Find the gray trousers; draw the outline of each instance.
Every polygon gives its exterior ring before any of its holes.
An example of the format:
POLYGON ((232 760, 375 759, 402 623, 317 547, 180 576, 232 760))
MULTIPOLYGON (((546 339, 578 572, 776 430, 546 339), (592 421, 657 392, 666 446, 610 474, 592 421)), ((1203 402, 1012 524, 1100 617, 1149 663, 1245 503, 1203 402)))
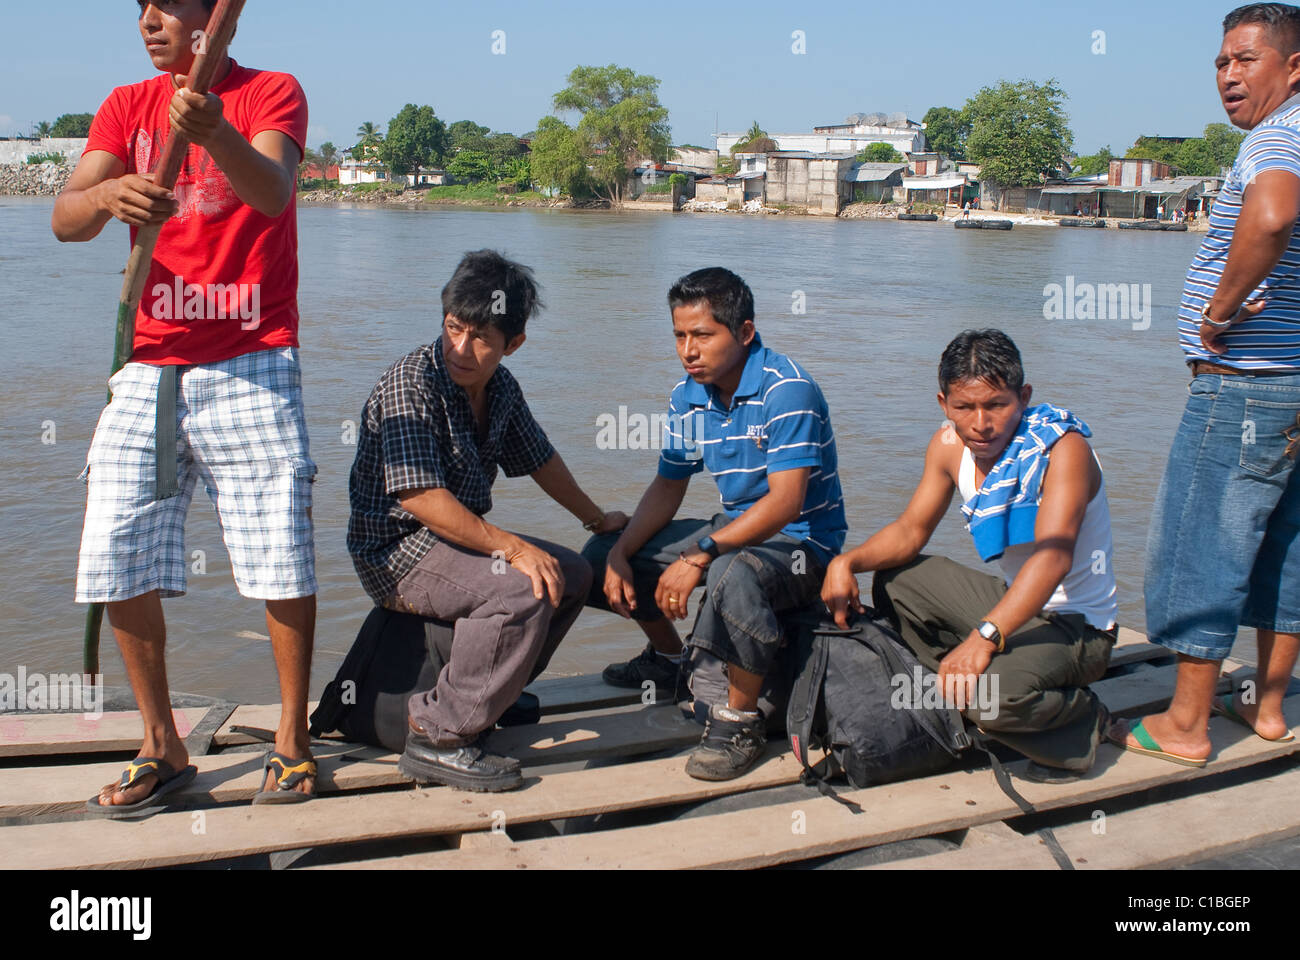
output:
POLYGON ((572 550, 536 538, 522 537, 558 559, 565 583, 559 607, 534 596, 531 579, 502 560, 439 541, 400 582, 385 607, 454 622, 451 654, 433 690, 412 695, 408 708, 411 720, 424 729, 436 744, 449 747, 473 741, 482 731, 489 729, 542 671, 579 614, 591 588, 592 567, 572 550))
MULTIPOLYGON (((825 569, 815 550, 803 542, 779 534, 771 540, 721 555, 711 563, 704 581, 706 593, 698 612, 689 642, 723 660, 755 675, 767 675, 783 640, 778 615, 806 605, 818 597, 825 569)), ((671 521, 629 559, 637 601, 634 619, 645 621, 661 620, 664 616, 653 600, 660 575, 684 552, 695 546, 700 538, 732 522, 724 513, 709 521, 686 519, 671 521)), ((609 610, 603 590, 606 559, 619 534, 592 537, 582 551, 596 574, 587 604, 600 609, 609 610)))
MULTIPOLYGON (((1116 634, 1096 630, 1080 614, 1054 613, 1033 618, 1007 639, 1006 651, 994 655, 987 672, 999 676, 997 717, 982 719, 978 708, 965 710, 965 716, 996 740, 1045 765, 1073 770, 1090 769, 1099 739, 1100 701, 1086 686, 1105 675, 1116 634)), ((876 572, 873 585, 873 606, 897 625, 903 638, 923 665, 934 671, 948 651, 960 644, 1008 591, 1003 580, 966 567, 944 557, 922 556, 906 566, 876 572)))

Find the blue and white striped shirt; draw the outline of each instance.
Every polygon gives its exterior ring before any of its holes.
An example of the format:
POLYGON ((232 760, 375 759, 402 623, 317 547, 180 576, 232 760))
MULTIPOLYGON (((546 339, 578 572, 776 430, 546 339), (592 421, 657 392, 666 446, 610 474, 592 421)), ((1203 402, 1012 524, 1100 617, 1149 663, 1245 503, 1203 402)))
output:
POLYGON ((668 436, 659 462, 659 475, 674 479, 689 477, 707 467, 717 484, 724 513, 736 519, 768 492, 768 474, 807 467, 811 470, 800 518, 783 528, 782 534, 812 544, 825 563, 842 550, 847 528, 833 431, 826 402, 817 384, 790 359, 764 347, 756 333, 731 408, 723 407, 714 387, 700 385, 687 375, 676 385, 670 397, 668 436))
POLYGON ((1243 371, 1272 368, 1300 370, 1300 232, 1295 231, 1278 265, 1247 300, 1264 298, 1268 303, 1258 316, 1241 322, 1221 335, 1221 342, 1228 347, 1227 354, 1214 356, 1200 342, 1201 310, 1216 290, 1221 279, 1246 189, 1260 173, 1282 169, 1300 179, 1300 94, 1289 99, 1247 135, 1222 190, 1210 213, 1209 231, 1189 269, 1178 316, 1180 343, 1188 361, 1205 360, 1243 371))

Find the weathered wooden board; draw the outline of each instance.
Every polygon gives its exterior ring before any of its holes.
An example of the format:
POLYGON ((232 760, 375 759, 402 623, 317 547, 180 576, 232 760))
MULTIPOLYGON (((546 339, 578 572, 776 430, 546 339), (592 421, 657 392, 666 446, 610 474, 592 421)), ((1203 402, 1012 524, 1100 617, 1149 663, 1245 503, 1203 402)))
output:
MULTIPOLYGON (((138 750, 142 741, 142 720, 137 711, 104 712, 100 717, 88 717, 80 713, 27 715, 14 713, 0 715, 0 757, 29 756, 138 750)), ((208 708, 185 708, 172 711, 179 734, 184 739, 206 714, 208 708)))
POLYGON ((91 821, 14 826, 0 830, 7 868, 57 869, 72 868, 141 868, 207 861, 245 855, 378 839, 485 831, 500 821, 508 834, 513 824, 691 802, 797 782, 800 767, 783 744, 773 743, 767 759, 743 779, 720 783, 701 782, 684 774, 684 756, 535 777, 520 790, 496 795, 471 794, 440 788, 320 798, 306 807, 240 806, 203 811, 201 834, 193 834, 194 815, 187 811, 159 814, 145 821, 128 825, 91 821))
MULTIPOLYGON (((489 742, 494 750, 518 758, 527 766, 636 755, 697 742, 702 730, 673 707, 650 707, 577 717, 546 718, 539 724, 496 731, 489 742)), ((12 768, 0 774, 0 817, 29 817, 77 810, 105 784, 117 780, 123 767, 120 763, 82 763, 65 766, 12 768)), ((320 766, 319 793, 328 793, 407 783, 397 769, 397 756, 374 748, 340 743, 317 745, 314 751, 320 766), (346 762, 345 756, 364 760, 358 763, 346 762)), ((214 803, 251 799, 264 782, 261 753, 229 753, 190 758, 200 772, 194 783, 176 795, 191 803, 214 803)))
MULTIPOLYGON (((988 770, 969 770, 840 794, 863 809, 859 814, 832 799, 811 794, 806 801, 612 831, 521 842, 505 846, 418 854, 349 863, 346 868, 386 869, 525 868, 543 869, 682 868, 757 868, 822 856, 1016 817, 1020 810, 997 786, 988 770)), ((1197 779, 1299 752, 1300 744, 1273 744, 1248 735, 1225 719, 1217 718, 1210 725, 1212 739, 1223 745, 1205 769, 1179 766, 1106 746, 1095 769, 1081 782, 1058 785, 1017 782, 1017 789, 1041 811, 1090 803, 1162 785, 1197 779)), ((1300 720, 1300 696, 1287 699, 1286 716, 1293 725, 1300 720)), ((1009 765, 1014 774, 1023 762, 1009 765)))
MULTIPOLYGON (((107 712, 99 719, 84 720, 80 714, 0 715, 0 757, 116 752, 139 749, 141 741, 141 717, 136 711, 107 712)), ((609 686, 598 674, 538 680, 527 689, 539 697, 543 716, 596 710, 639 703, 642 691, 609 686)), ((274 731, 280 719, 280 704, 238 706, 214 736, 211 743, 219 747, 257 743, 258 739, 231 729, 238 726, 274 731)), ((1143 635, 1122 628, 1111 661, 1112 669, 1170 655, 1167 649, 1148 643, 1143 635)), ((203 719, 205 708, 187 708, 173 711, 182 739, 203 719)), ((311 702, 308 709, 314 710, 317 702, 311 702)))
MULTIPOLYGON (((634 755, 691 744, 699 740, 700 727, 684 719, 674 707, 661 706, 568 717, 548 717, 538 724, 494 732, 491 742, 493 749, 520 759, 528 766, 634 755)), ((0 817, 37 816, 80 809, 87 798, 120 775, 120 764, 78 764, 69 766, 9 769, 0 779, 0 817)), ((396 769, 396 756, 372 748, 341 744, 317 747, 317 756, 324 759, 318 792, 327 793, 405 783, 396 769), (365 764, 341 764, 337 758, 347 754, 367 760, 365 764)), ((180 794, 195 804, 251 799, 262 783, 260 754, 237 754, 191 758, 201 773, 195 783, 180 794)), ((1145 667, 1130 675, 1108 678, 1093 687, 1115 714, 1145 713, 1162 705, 1173 691, 1175 667, 1145 667)))
MULTIPOLYGON (((1104 820, 1091 820, 1056 828, 1053 834, 1077 870, 1167 868, 1224 855, 1244 847, 1300 835, 1300 806, 1295 803, 1300 790, 1300 768, 1267 778, 1106 816, 1104 820)), ((872 866, 864 869, 1044 869, 1061 870, 1041 838, 1035 834, 922 857, 910 858, 872 866)))

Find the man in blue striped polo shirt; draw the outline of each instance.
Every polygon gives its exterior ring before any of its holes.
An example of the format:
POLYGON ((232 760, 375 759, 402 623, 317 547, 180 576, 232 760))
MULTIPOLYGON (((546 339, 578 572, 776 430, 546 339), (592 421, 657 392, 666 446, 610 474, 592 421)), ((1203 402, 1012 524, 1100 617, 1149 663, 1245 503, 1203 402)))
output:
POLYGON ((672 622, 686 618, 689 594, 703 583, 708 591, 696 617, 691 643, 727 663, 728 703, 712 705, 702 742, 687 761, 687 773, 704 780, 728 780, 744 774, 766 749, 765 716, 757 709, 761 687, 780 644, 779 614, 805 605, 817 597, 827 563, 841 550, 847 530, 829 410, 818 385, 792 360, 764 347, 755 329, 753 295, 740 276, 721 268, 707 268, 682 277, 668 292, 677 351, 687 375, 675 387, 670 398, 668 436, 655 477, 623 533, 594 537, 583 550, 595 573, 589 604, 637 620, 649 640, 646 650, 632 662, 608 667, 604 679, 619 686, 639 687, 651 680, 664 695, 673 693, 683 648, 672 622), (674 520, 692 476, 707 467, 717 484, 724 512, 709 520, 674 520))
POLYGON ((1147 624, 1151 639, 1179 653, 1178 682, 1170 709, 1132 725, 1116 725, 1110 736, 1126 749, 1189 766, 1204 766, 1212 750, 1206 725, 1212 712, 1225 716, 1270 741, 1292 738, 1283 711, 1283 699, 1300 647, 1300 475, 1295 466, 1300 437, 1300 115, 1300 7, 1280 4, 1256 4, 1236 9, 1224 21, 1224 41, 1217 59, 1218 87, 1231 123, 1249 132, 1210 216, 1208 235, 1189 270, 1179 315, 1180 342, 1193 376, 1186 407, 1153 512, 1146 573, 1147 624), (1232 649, 1239 626, 1255 627, 1258 637, 1258 687, 1215 701, 1214 691, 1222 662, 1232 649))

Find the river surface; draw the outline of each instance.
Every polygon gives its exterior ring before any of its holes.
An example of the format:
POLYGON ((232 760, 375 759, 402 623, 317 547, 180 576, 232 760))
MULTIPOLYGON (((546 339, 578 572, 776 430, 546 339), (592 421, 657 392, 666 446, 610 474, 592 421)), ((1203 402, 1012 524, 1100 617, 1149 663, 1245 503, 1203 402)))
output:
MULTIPOLYGON (((527 344, 508 361, 538 419, 587 492, 604 507, 632 512, 656 465, 654 449, 598 449, 598 417, 659 414, 682 372, 673 348, 666 292, 675 278, 701 266, 724 265, 746 278, 756 295, 758 327, 767 345, 794 358, 819 382, 831 407, 853 544, 898 515, 918 480, 925 444, 942 419, 935 397, 937 361, 948 340, 965 328, 999 326, 1019 344, 1035 399, 1069 407, 1090 424, 1109 487, 1122 624, 1143 631, 1142 578, 1149 512, 1186 394, 1187 374, 1176 344, 1175 313, 1184 274, 1200 236, 1019 226, 1011 232, 955 231, 951 225, 745 216, 301 207, 301 352, 312 455, 320 470, 314 493, 320 605, 312 684, 314 698, 337 669, 369 607, 346 552, 347 488, 356 419, 375 381, 392 361, 438 335, 440 291, 463 252, 491 246, 535 268, 548 308, 529 324, 527 344), (1045 287, 1071 284, 1150 284, 1149 328, 1140 315, 1103 319, 1047 319, 1045 287)), ((0 566, 0 672, 80 670, 83 610, 72 602, 86 491, 77 480, 104 397, 128 231, 114 222, 92 243, 60 245, 48 229, 53 201, 0 197, 0 566)), ((191 572, 188 595, 165 602, 171 689, 255 703, 279 700, 261 603, 238 597, 210 502, 198 491, 188 520, 186 548, 203 573, 191 572)), ((494 489, 493 523, 580 549, 586 532, 528 479, 501 478, 494 489)), ((635 626, 609 614, 587 611, 551 661, 552 674, 590 672, 637 653, 644 642, 635 626)), ((929 549, 978 566, 955 501, 929 549)), ((706 516, 717 510, 717 491, 704 475, 693 482, 684 510, 706 516)), ((105 626, 102 668, 110 685, 126 684, 120 658, 105 626)), ((1253 660, 1253 643, 1244 637, 1237 653, 1253 660)))

